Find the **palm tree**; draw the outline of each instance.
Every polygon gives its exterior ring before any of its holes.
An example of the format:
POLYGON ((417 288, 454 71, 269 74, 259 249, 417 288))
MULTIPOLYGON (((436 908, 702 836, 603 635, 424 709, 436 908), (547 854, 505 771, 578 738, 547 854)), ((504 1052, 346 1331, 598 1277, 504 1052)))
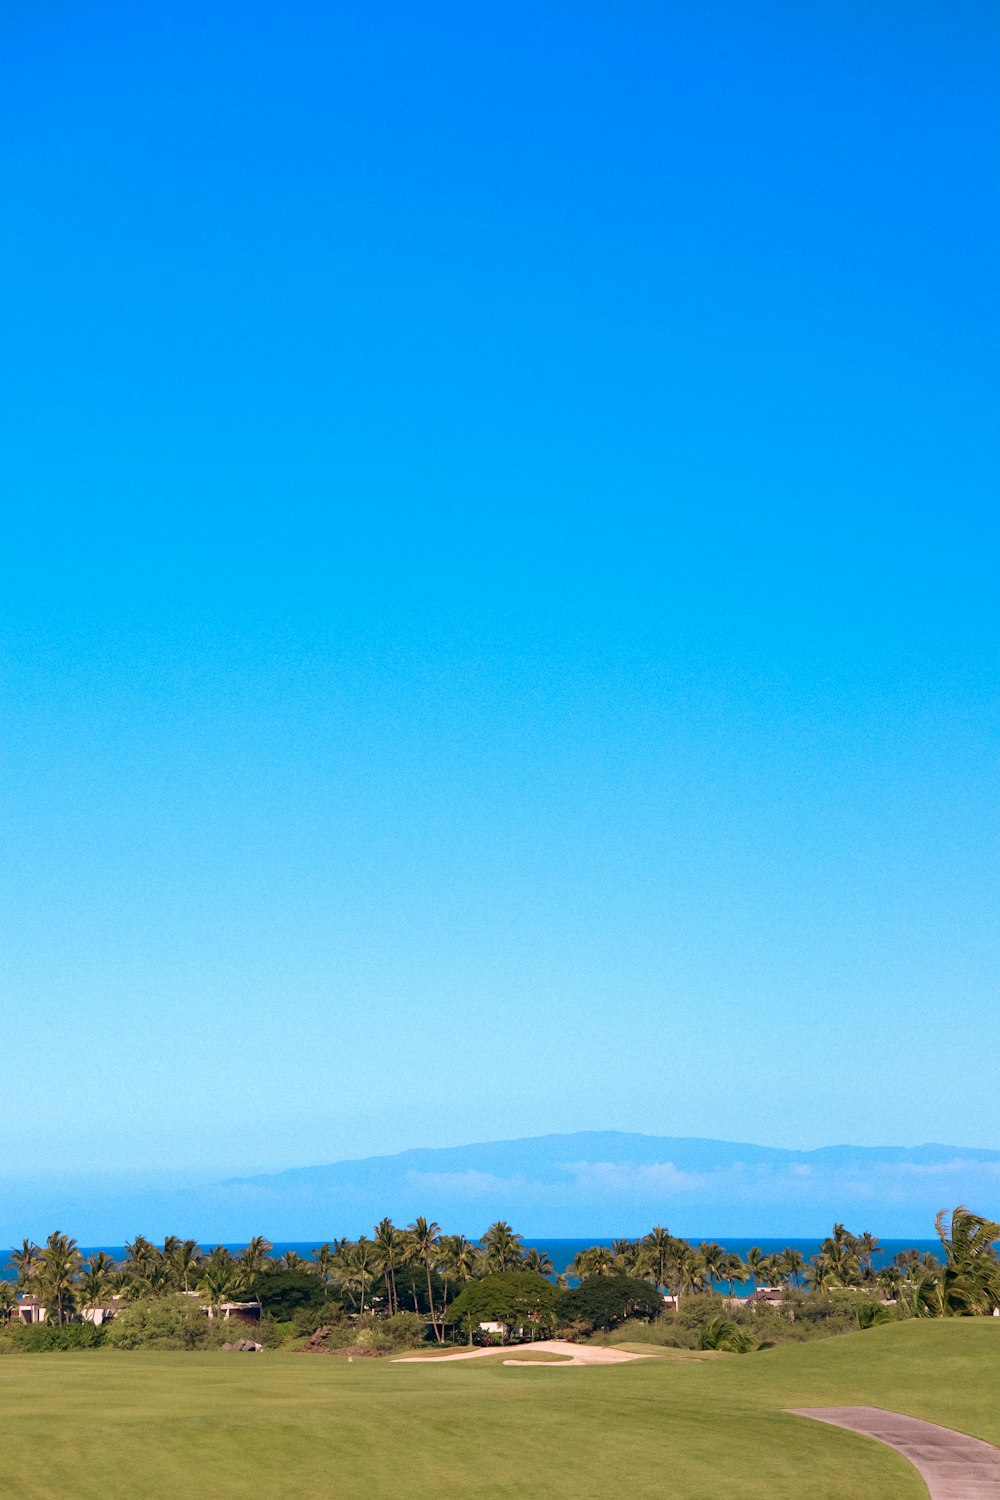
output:
POLYGON ((551 1276, 553 1269, 551 1257, 546 1253, 532 1246, 525 1254, 523 1260, 524 1269, 543 1276, 551 1276))
POLYGON ((953 1210, 949 1227, 945 1210, 939 1212, 935 1220, 935 1227, 946 1257, 940 1277, 944 1307, 948 1315, 991 1314, 1000 1304, 1000 1266, 994 1246, 1000 1235, 1000 1224, 959 1206, 953 1210))
POLYGON ((201 1257, 201 1252, 198 1243, 192 1239, 177 1242, 172 1252, 171 1261, 174 1275, 180 1287, 186 1294, 190 1289, 190 1284, 198 1269, 201 1257))
POLYGON ((113 1283, 113 1278, 117 1270, 117 1263, 109 1255, 102 1251, 97 1251, 83 1267, 79 1283, 79 1288, 82 1305, 86 1308, 100 1306, 113 1283))
POLYGON ((203 1265, 197 1289, 208 1297, 213 1314, 220 1314, 224 1303, 234 1298, 241 1288, 241 1276, 237 1264, 230 1254, 228 1261, 223 1257, 217 1257, 214 1252, 203 1265))
POLYGON ((789 1247, 780 1252, 777 1261, 782 1279, 791 1284, 798 1285, 799 1278, 805 1267, 805 1260, 801 1253, 795 1248, 789 1247))
POLYGON ((727 1256, 723 1247, 714 1242, 700 1242, 699 1251, 708 1279, 708 1283, 710 1290, 714 1285, 715 1280, 725 1280, 726 1273, 724 1268, 727 1263, 727 1256))
POLYGON ((882 1250, 879 1240, 868 1231, 864 1231, 856 1242, 856 1250, 859 1266, 860 1275, 865 1282, 872 1279, 874 1258, 882 1250))
POLYGON ((366 1304, 368 1283, 372 1280, 378 1269, 378 1257, 374 1243, 365 1236, 360 1236, 358 1240, 353 1244, 347 1257, 348 1273, 351 1280, 360 1290, 360 1315, 364 1315, 366 1304))
POLYGON ((828 1239, 823 1242, 823 1250, 833 1279, 841 1286, 850 1286, 860 1279, 860 1261, 851 1239, 828 1239))
POLYGON ((398 1310, 398 1301, 395 1278, 395 1271, 401 1260, 403 1252, 402 1237, 390 1218, 385 1218, 373 1227, 374 1242, 378 1255, 385 1283, 388 1313, 391 1315, 398 1310))
POLYGON ((522 1256, 522 1236, 515 1233, 510 1225, 504 1221, 497 1221, 488 1228, 480 1242, 490 1272, 503 1272, 520 1264, 522 1256))
POLYGON ((444 1282, 444 1296, 442 1308, 442 1315, 448 1306, 448 1282, 453 1277, 458 1281, 469 1281, 480 1265, 480 1254, 474 1244, 462 1235, 441 1235, 441 1261, 439 1265, 444 1282))
POLYGON ((152 1291, 161 1279, 161 1255, 156 1246, 143 1236, 136 1236, 132 1243, 125 1243, 126 1254, 125 1269, 134 1285, 132 1289, 134 1294, 138 1294, 142 1291, 152 1291))
POLYGON ((287 1271, 304 1269, 308 1267, 308 1262, 299 1253, 292 1249, 288 1249, 282 1256, 280 1262, 281 1268, 287 1271))
POLYGON ((39 1258, 37 1277, 44 1296, 55 1306, 57 1324, 61 1325, 64 1320, 64 1312, 73 1305, 73 1285, 82 1264, 82 1259, 75 1240, 55 1230, 48 1238, 39 1258))
POLYGON ((751 1246, 746 1255, 746 1263, 750 1276, 754 1282, 755 1289, 767 1284, 766 1280, 768 1263, 768 1257, 760 1247, 751 1246))
POLYGON ((463 1236, 459 1235, 454 1237, 456 1241, 460 1241, 454 1254, 454 1267, 457 1277, 464 1284, 483 1275, 485 1271, 485 1266, 481 1252, 477 1246, 463 1236))
POLYGON ((885 1296, 894 1301, 899 1301, 904 1285, 905 1279, 902 1270, 893 1264, 882 1268, 876 1273, 876 1283, 880 1290, 885 1296))
POLYGON ((263 1236, 258 1235, 251 1238, 239 1257, 241 1267, 247 1279, 254 1279, 266 1271, 270 1262, 269 1257, 274 1245, 263 1236))
POLYGON ((735 1283, 743 1284, 748 1278, 749 1273, 740 1256, 733 1252, 725 1253, 719 1274, 727 1283, 730 1300, 734 1297, 733 1287, 735 1283))
POLYGON ((16 1268, 18 1275, 18 1286, 22 1288, 27 1287, 38 1266, 41 1253, 40 1247, 29 1239, 23 1239, 20 1250, 12 1249, 9 1258, 12 1265, 16 1268))
POLYGON ((685 1242, 681 1242, 675 1256, 675 1261, 678 1289, 678 1305, 681 1292, 693 1293, 703 1288, 709 1273, 699 1251, 685 1242))
POLYGON ((828 1256, 821 1252, 811 1258, 805 1273, 805 1281, 810 1290, 816 1293, 825 1293, 835 1278, 828 1256))
POLYGON ((443 1342, 443 1329, 439 1327, 436 1320, 432 1280, 432 1266, 436 1261, 439 1247, 440 1227, 435 1221, 429 1221, 420 1215, 409 1227, 415 1256, 421 1260, 425 1267, 430 1318, 433 1331, 438 1342, 443 1342))
POLYGON ((13 1312, 17 1305, 17 1293, 15 1284, 7 1280, 0 1280, 0 1323, 4 1328, 9 1325, 13 1312))
POLYGON ((334 1278, 337 1265, 336 1257, 330 1244, 327 1242, 312 1250, 312 1260, 315 1266, 317 1275, 324 1288, 328 1289, 334 1278))
POLYGON ((589 1277, 614 1275, 616 1271, 615 1258, 612 1251, 606 1246, 594 1246, 579 1252, 574 1258, 571 1268, 572 1272, 582 1280, 589 1277))
POLYGON ((666 1289, 666 1267, 671 1256, 674 1239, 666 1228, 656 1225, 645 1237, 644 1243, 650 1254, 651 1265, 655 1270, 656 1285, 662 1294, 666 1289))

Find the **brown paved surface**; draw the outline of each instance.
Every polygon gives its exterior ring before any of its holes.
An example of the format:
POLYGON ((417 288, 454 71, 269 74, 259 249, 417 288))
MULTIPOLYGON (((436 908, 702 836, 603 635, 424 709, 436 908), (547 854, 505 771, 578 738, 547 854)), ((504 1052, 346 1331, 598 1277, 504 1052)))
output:
POLYGON ((845 1428, 885 1443, 901 1452, 921 1474, 927 1485, 931 1500, 1000 1500, 1000 1449, 980 1440, 929 1422, 869 1406, 798 1409, 792 1413, 845 1428))

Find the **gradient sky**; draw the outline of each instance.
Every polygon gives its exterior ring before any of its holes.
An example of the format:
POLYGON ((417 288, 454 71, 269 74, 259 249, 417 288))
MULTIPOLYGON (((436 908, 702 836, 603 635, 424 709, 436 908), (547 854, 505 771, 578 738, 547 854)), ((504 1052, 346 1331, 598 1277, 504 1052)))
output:
POLYGON ((254 1171, 412 1147, 575 1129, 629 1129, 806 1147, 837 1141, 997 1144, 998 800, 998 267, 1000 263, 1000 24, 992 1, 601 0, 366 4, 16 0, 4 8, 0 457, 3 624, 3 1156, 6 1175, 254 1171))

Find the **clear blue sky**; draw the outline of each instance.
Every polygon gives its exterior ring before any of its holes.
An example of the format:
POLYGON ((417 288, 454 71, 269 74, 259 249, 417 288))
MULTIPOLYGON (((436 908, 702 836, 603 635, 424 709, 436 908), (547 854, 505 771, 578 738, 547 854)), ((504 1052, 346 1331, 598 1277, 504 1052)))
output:
POLYGON ((5 1062, 0 1121, 7 1173, 251 1171, 423 1145, 584 1128, 706 1135, 793 1146, 935 1139, 997 1146, 998 799, 998 18, 990 0, 787 0, 359 4, 20 0, 4 9, 2 218, 3 984, 5 1062))

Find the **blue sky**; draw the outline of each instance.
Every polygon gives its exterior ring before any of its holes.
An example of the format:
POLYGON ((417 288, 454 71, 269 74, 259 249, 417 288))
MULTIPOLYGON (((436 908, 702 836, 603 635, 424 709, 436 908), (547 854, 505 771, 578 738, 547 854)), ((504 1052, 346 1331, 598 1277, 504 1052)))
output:
POLYGON ((406 1148, 581 1128, 703 1135, 791 1146, 933 1139, 996 1146, 997 704, 998 22, 984 3, 620 3, 163 5, 41 1, 6 8, 2 217, 3 764, 5 1077, 0 1114, 6 1173, 225 1175, 406 1148))

